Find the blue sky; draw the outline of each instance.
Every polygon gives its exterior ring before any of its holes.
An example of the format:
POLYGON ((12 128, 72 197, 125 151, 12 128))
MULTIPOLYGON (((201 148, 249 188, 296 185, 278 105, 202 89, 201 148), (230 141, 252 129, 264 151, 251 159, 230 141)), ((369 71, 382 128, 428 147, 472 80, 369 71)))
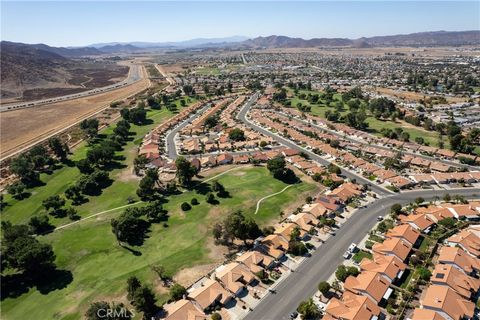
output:
POLYGON ((30 1, 1 1, 1 39, 29 43, 44 43, 57 46, 76 46, 102 42, 150 41, 154 42, 187 40, 192 38, 217 37, 240 35, 251 37, 273 35, 283 35, 306 38, 321 37, 342 37, 357 38, 363 36, 386 35, 427 31, 447 30, 451 31, 480 29, 480 1, 384 1, 327 1, 287 2, 263 1, 247 2, 225 1, 210 2, 198 1, 193 2, 179 1, 175 2, 157 1, 140 2, 120 1, 85 1, 81 2, 69 1, 30 1))

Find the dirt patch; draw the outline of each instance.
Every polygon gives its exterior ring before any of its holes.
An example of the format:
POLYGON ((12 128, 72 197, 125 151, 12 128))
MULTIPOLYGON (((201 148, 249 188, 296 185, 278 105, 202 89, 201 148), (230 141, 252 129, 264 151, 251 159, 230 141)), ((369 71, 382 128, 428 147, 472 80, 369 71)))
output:
POLYGON ((179 270, 173 278, 174 281, 180 284, 185 287, 189 287, 199 279, 206 275, 214 269, 219 263, 211 263, 213 264, 208 264, 195 266, 190 268, 186 268, 179 270))
POLYGON ((2 112, 0 119, 0 125, 1 131, 0 144, 2 151, 2 156, 4 157, 18 150, 28 146, 84 119, 108 107, 111 101, 120 100, 137 93, 147 88, 149 84, 149 80, 142 80, 126 87, 92 96, 46 105, 30 108, 21 109, 12 111, 2 112))

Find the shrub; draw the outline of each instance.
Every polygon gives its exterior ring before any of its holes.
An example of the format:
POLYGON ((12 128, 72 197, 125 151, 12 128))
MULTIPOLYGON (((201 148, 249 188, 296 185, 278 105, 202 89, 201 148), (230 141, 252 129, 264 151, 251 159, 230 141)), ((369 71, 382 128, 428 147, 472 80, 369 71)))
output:
POLYGON ((184 211, 187 211, 191 209, 191 205, 189 203, 185 202, 184 201, 181 205, 181 209, 184 211))
POLYGON ((199 202, 196 198, 192 198, 190 203, 192 204, 190 205, 198 205, 199 203, 199 202))

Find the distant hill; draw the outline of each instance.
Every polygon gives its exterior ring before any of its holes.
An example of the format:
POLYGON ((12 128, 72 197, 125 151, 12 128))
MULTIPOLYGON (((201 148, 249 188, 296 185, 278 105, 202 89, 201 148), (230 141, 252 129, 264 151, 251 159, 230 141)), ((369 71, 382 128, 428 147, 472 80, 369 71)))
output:
POLYGON ((184 41, 170 42, 119 42, 101 43, 97 43, 89 45, 89 47, 93 47, 105 52, 111 52, 112 49, 117 48, 125 50, 131 50, 133 51, 141 49, 152 48, 184 48, 202 46, 206 45, 206 46, 222 44, 236 43, 244 41, 249 38, 242 36, 231 36, 233 37, 213 38, 198 38, 184 41))
POLYGON ((97 50, 103 53, 132 53, 140 50, 144 50, 144 49, 134 46, 130 44, 115 44, 113 45, 109 45, 103 46, 99 48, 94 48, 97 50))
POLYGON ((324 47, 355 47, 360 48, 377 47, 400 46, 450 46, 473 45, 480 45, 480 31, 461 31, 457 32, 439 31, 434 32, 425 32, 402 35, 380 36, 356 39, 338 38, 315 38, 307 40, 300 38, 293 38, 285 36, 278 36, 274 35, 266 37, 259 37, 241 42, 237 47, 252 48, 301 48, 324 47))
POLYGON ((118 66, 112 63, 99 63, 91 62, 86 59, 77 59, 81 56, 104 54, 96 48, 59 48, 41 44, 29 44, 1 41, 0 46, 1 92, 1 99, 27 97, 34 98, 41 95, 50 96, 65 93, 72 93, 112 83, 109 78, 124 77, 129 68, 118 66))

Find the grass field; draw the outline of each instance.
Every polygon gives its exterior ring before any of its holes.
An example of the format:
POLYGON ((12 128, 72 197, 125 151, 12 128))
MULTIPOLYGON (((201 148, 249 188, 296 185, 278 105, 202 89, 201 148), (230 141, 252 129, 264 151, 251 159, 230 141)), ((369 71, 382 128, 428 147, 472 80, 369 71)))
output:
MULTIPOLYGON (((101 299, 124 300, 125 282, 129 276, 135 275, 155 287, 160 301, 164 301, 166 294, 159 288, 155 275, 150 269, 151 264, 162 264, 169 274, 174 274, 183 268, 210 263, 224 259, 211 250, 211 227, 215 221, 222 219, 226 214, 235 210, 243 210, 246 215, 252 215, 262 226, 279 217, 280 211, 290 204, 297 206, 309 195, 317 190, 316 184, 304 182, 287 189, 281 196, 275 196, 263 202, 257 215, 253 216, 256 203, 260 198, 283 189, 286 185, 282 182, 273 178, 265 167, 244 167, 229 172, 219 177, 218 181, 225 186, 231 197, 219 199, 219 205, 209 205, 204 200, 205 190, 189 191, 169 197, 165 206, 169 213, 168 228, 160 224, 152 225, 151 231, 143 246, 133 248, 140 251, 140 255, 135 255, 123 248, 119 247, 111 231, 110 220, 120 212, 112 212, 41 237, 41 241, 52 243, 57 257, 56 262, 59 268, 71 271, 73 275, 73 281, 64 288, 43 294, 34 288, 16 298, 4 300, 2 304, 2 319, 23 319, 34 313, 38 319, 80 319, 90 302, 101 299), (195 196, 201 203, 185 213, 180 210, 180 204, 185 201, 189 202, 195 196)), ((103 209, 105 205, 97 204, 103 209)))
MULTIPOLYGON (((40 213, 46 213, 42 205, 42 201, 50 196, 63 193, 69 186, 74 184, 81 175, 78 169, 74 166, 71 167, 65 166, 51 174, 42 174, 41 179, 46 185, 27 190, 32 194, 29 198, 19 201, 12 198, 7 194, 5 200, 7 204, 2 213, 2 219, 10 221, 15 224, 27 223, 31 216, 40 213)), ((101 195, 93 197, 87 197, 89 201, 81 205, 76 207, 80 216, 84 217, 89 214, 106 210, 127 204, 127 198, 131 196, 136 199, 135 191, 139 181, 129 175, 130 168, 119 168, 111 171, 110 176, 114 181, 111 186, 103 190, 101 195)), ((133 134, 130 141, 125 145, 123 151, 118 151, 116 155, 126 157, 122 164, 132 164, 135 156, 137 148, 140 144, 143 136, 155 126, 171 117, 173 113, 164 108, 160 110, 149 110, 147 116, 153 123, 141 126, 132 125, 130 130, 133 134)), ((82 143, 69 158, 75 161, 79 160, 85 157, 88 147, 85 143, 82 143)), ((50 217, 50 222, 54 225, 59 225, 69 222, 68 218, 55 219, 50 217)), ((111 126, 102 131, 102 134, 109 134, 113 130, 111 126)), ((179 109, 181 108, 179 101, 176 101, 179 109)))
MULTIPOLYGON (((206 203, 203 188, 170 196, 165 204, 170 216, 167 226, 160 224, 153 225, 143 246, 134 248, 138 255, 119 247, 111 231, 110 219, 120 214, 123 210, 115 210, 40 237, 40 241, 51 243, 56 255, 56 263, 59 269, 70 272, 73 279, 50 284, 48 292, 34 288, 25 288, 18 296, 6 298, 2 302, 1 319, 24 319, 33 314, 40 319, 80 319, 91 302, 103 299, 108 300, 125 301, 125 280, 134 274, 154 287, 160 302, 166 300, 166 291, 160 285, 150 268, 151 264, 162 264, 171 276, 184 268, 204 265, 223 259, 212 244, 211 226, 233 210, 244 210, 245 214, 253 216, 260 225, 264 225, 280 217, 280 212, 290 206, 292 210, 302 203, 307 196, 319 191, 317 187, 311 180, 292 186, 279 196, 275 196, 262 202, 259 212, 254 216, 256 203, 262 197, 282 190, 287 185, 273 178, 264 167, 242 167, 218 177, 218 181, 224 185, 231 196, 220 200, 218 205, 213 206, 206 203), (195 196, 201 203, 188 212, 181 212, 180 203, 190 201, 195 196)), ((98 196, 88 198, 88 202, 76 207, 82 217, 126 205, 128 197, 138 200, 135 193, 139 180, 131 175, 127 165, 131 165, 143 136, 156 125, 172 116, 172 112, 162 109, 147 112, 153 123, 143 126, 132 126, 130 131, 135 133, 119 155, 126 157, 122 162, 124 167, 111 170, 110 177, 115 181, 98 196)), ((77 180, 80 174, 77 168, 65 166, 48 175, 42 174, 41 179, 46 185, 27 190, 32 194, 20 202, 6 195, 7 206, 2 213, 2 218, 16 224, 27 223, 31 216, 43 213, 42 200, 52 195, 62 194, 66 188, 77 180)), ((88 147, 82 143, 69 158, 76 160, 84 158, 88 147)), ((57 219, 50 216, 50 222, 56 226, 71 222, 66 218, 57 219)), ((113 129, 107 128, 101 132, 107 135, 113 129)))
MULTIPOLYGON (((438 146, 439 138, 438 133, 434 131, 428 131, 421 128, 410 125, 401 121, 379 120, 374 117, 369 115, 366 121, 369 125, 369 132, 379 137, 383 136, 380 132, 382 128, 391 128, 389 129, 401 128, 410 134, 410 141, 415 141, 415 137, 422 137, 427 144, 428 142, 430 146, 438 146)), ((311 107, 311 111, 310 113, 324 119, 326 118, 325 113, 328 110, 332 112, 336 109, 333 107, 327 106, 324 101, 319 100, 318 104, 312 104, 305 100, 298 97, 301 93, 308 94, 319 93, 315 91, 299 90, 298 95, 293 95, 290 101, 293 107, 297 107, 297 103, 301 103, 302 105, 311 107)), ((343 116, 349 112, 349 108, 345 104, 344 110, 339 113, 343 116)), ((449 148, 448 138, 443 140, 445 148, 449 148)), ((341 98, 339 94, 335 94, 334 98, 338 100, 341 98)), ((289 93, 293 94, 293 90, 289 89, 289 93)))

